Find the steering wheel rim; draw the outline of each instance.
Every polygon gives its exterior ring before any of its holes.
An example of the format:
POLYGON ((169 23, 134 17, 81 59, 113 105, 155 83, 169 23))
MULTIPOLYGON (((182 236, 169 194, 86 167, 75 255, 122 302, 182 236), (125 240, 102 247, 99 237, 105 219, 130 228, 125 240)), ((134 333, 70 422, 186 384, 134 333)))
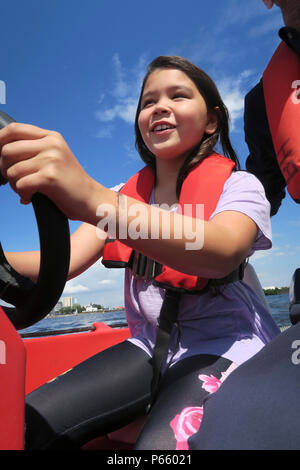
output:
MULTIPOLYGON (((41 320, 51 311, 58 301, 63 291, 68 275, 70 259, 70 233, 68 219, 49 198, 42 194, 37 193, 32 196, 32 202, 38 227, 40 246, 40 267, 38 279, 36 283, 16 272, 8 262, 0 245, 0 298, 10 304, 14 305, 14 308, 1 306, 17 330, 26 328, 41 320)), ((9 123, 14 121, 10 116, 0 111, 0 129, 4 127, 9 123)), ((0 185, 7 182, 3 176, 0 177, 0 185)))

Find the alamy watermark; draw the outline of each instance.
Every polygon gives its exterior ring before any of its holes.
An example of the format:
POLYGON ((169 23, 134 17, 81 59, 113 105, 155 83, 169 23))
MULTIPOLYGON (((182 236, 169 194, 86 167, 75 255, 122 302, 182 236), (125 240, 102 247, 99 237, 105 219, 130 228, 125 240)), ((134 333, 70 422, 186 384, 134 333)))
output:
POLYGON ((145 204, 137 203, 132 204, 128 207, 127 202, 127 198, 120 195, 119 200, 119 208, 118 215, 115 207, 109 204, 100 204, 97 209, 96 215, 101 218, 97 225, 97 236, 101 239, 106 238, 106 233, 112 238, 122 240, 129 239, 133 240, 142 239, 185 239, 185 250, 199 250, 203 248, 204 240, 204 204, 184 204, 182 209, 181 205, 176 205, 160 204, 162 205, 155 204, 150 206, 150 218, 148 208, 145 204))
POLYGON ((2 340, 0 340, 0 365, 2 365, 6 364, 6 345, 4 341, 2 340))
POLYGON ((293 364, 295 365, 299 365, 300 363, 300 340, 294 340, 291 346, 291 348, 295 350, 292 355, 291 358, 293 364))
POLYGON ((0 103, 1 105, 6 104, 6 85, 4 81, 2 80, 0 80, 0 103))
POLYGON ((292 83, 291 87, 294 89, 296 89, 294 93, 292 95, 292 100, 293 104, 299 104, 300 102, 300 96, 299 98, 300 92, 300 80, 294 80, 292 83))

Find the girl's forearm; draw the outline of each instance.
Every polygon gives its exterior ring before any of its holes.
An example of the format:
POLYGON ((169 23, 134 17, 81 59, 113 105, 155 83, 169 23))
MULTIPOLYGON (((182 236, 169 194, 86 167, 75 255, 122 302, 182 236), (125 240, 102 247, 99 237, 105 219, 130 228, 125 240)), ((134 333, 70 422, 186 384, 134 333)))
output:
POLYGON ((36 282, 38 278, 40 263, 40 251, 29 251, 27 252, 5 252, 5 255, 10 265, 20 274, 31 279, 32 281, 36 282))
MULTIPOLYGON (((161 217, 163 211, 159 209, 155 208, 149 217, 148 222, 150 227, 148 237, 144 239, 140 238, 134 240, 130 238, 124 242, 129 246, 166 265, 181 272, 201 277, 214 278, 221 278, 228 274, 234 269, 232 252, 228 246, 224 246, 223 241, 227 238, 226 233, 226 229, 222 228, 218 231, 212 230, 210 224, 204 221, 196 221, 188 217, 173 213, 169 214, 171 224, 167 226, 164 222, 164 217, 161 217), (157 238, 150 238, 153 231, 160 234, 157 238), (194 224, 194 229, 190 230, 188 229, 194 224), (177 238, 178 232, 181 233, 181 237, 177 238), (192 238, 188 237, 190 232, 192 238), (152 213, 156 213, 155 217, 152 213)), ((131 217, 127 218, 130 230, 131 217)))
POLYGON ((160 209, 138 201, 132 198, 118 194, 99 185, 97 193, 91 199, 91 206, 89 222, 107 231, 112 238, 116 237, 125 244, 159 262, 179 271, 198 276, 221 278, 229 273, 239 265, 242 255, 236 251, 235 242, 231 232, 227 227, 219 226, 207 222, 160 209), (98 200, 106 201, 97 206, 94 202, 98 200))
MULTIPOLYGON (((71 252, 68 279, 69 280, 81 274, 99 259, 102 255, 104 240, 100 240, 97 236, 97 232, 95 227, 87 224, 82 224, 71 236, 70 244, 71 252)), ((36 282, 38 278, 40 266, 40 251, 29 251, 27 252, 6 252, 5 255, 9 263, 16 271, 36 282)))

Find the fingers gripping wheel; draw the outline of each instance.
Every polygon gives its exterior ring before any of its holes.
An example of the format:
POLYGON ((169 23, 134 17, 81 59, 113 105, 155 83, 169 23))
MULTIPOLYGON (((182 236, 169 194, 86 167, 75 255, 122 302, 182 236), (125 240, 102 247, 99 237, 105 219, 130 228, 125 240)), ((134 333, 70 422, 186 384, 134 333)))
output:
MULTIPOLYGON (((70 257, 70 236, 68 220, 65 216, 54 204, 50 199, 37 192, 32 198, 32 202, 38 226, 41 256, 39 276, 36 284, 29 279, 16 272, 9 264, 0 245, 0 298, 16 307, 14 308, 3 308, 16 329, 22 329, 28 327, 44 318, 56 304, 62 293, 68 276, 70 257)), ((14 121, 11 117, 0 111, 0 129, 14 121)), ((5 178, 0 176, 0 185, 7 182, 5 178)))
MULTIPOLYGON (((14 122, 14 120, 9 116, 3 112, 0 111, 0 129, 4 128, 7 125, 12 122, 14 122)), ((2 175, 0 171, 0 185, 3 185, 7 183, 7 181, 2 175)))

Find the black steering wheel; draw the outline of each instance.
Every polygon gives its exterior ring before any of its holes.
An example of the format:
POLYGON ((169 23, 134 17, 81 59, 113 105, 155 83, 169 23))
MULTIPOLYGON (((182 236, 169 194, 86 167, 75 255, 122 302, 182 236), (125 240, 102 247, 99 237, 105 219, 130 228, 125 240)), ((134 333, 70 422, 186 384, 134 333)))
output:
MULTIPOLYGON (((38 226, 40 245, 40 269, 38 279, 36 284, 29 279, 21 275, 12 268, 5 256, 0 242, 0 298, 16 307, 1 307, 17 330, 26 328, 39 321, 47 315, 57 303, 63 291, 68 276, 70 257, 70 234, 68 220, 64 214, 58 209, 50 199, 37 192, 32 198, 32 202, 38 226)), ((0 110, 0 129, 15 120, 0 110)), ((6 179, 0 174, 0 185, 7 183, 6 179)))

